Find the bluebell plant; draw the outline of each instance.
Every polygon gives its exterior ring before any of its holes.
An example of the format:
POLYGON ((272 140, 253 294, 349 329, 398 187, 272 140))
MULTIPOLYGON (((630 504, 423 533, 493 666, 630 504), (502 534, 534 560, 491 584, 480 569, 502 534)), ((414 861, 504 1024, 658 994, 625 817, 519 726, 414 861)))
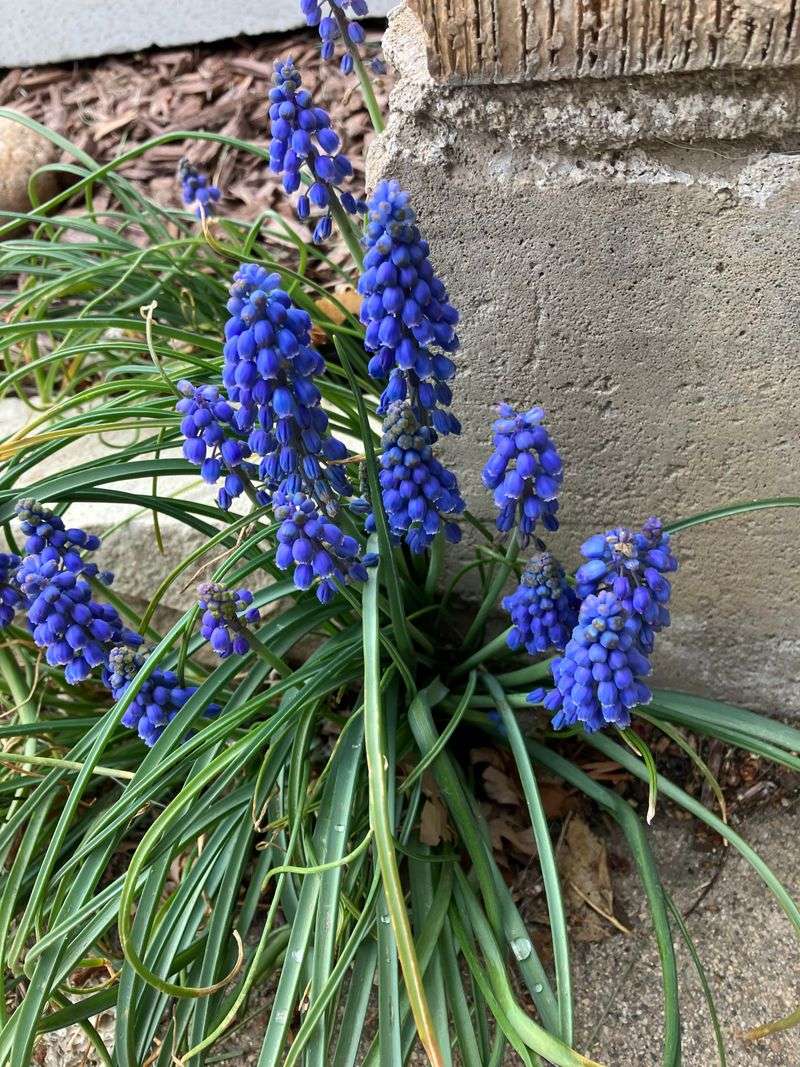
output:
MULTIPOLYGON (((568 941, 555 852, 536 779, 540 768, 598 802, 626 834, 647 885, 665 977, 667 1063, 681 1060, 671 930, 646 834, 629 802, 569 759, 571 735, 649 786, 651 805, 659 784, 648 742, 651 729, 683 742, 671 722, 714 735, 701 702, 686 708, 650 684, 660 634, 670 625, 672 576, 679 568, 670 530, 655 516, 638 525, 626 516, 572 517, 575 546, 559 527, 568 456, 559 446, 559 412, 535 404, 533 382, 488 410, 465 464, 459 416, 459 313, 445 283, 453 269, 429 245, 409 191, 393 178, 362 191, 329 113, 313 100, 293 59, 280 59, 268 90, 269 147, 258 146, 317 243, 342 240, 353 257, 352 271, 310 244, 293 263, 294 232, 224 222, 225 244, 174 211, 180 258, 166 260, 161 209, 152 230, 159 243, 140 291, 163 304, 141 340, 135 319, 124 344, 158 364, 158 376, 130 360, 103 378, 91 364, 90 430, 144 425, 109 473, 105 458, 36 483, 13 508, 15 466, 0 489, 0 509, 10 541, 0 556, 0 685, 23 725, 21 751, 3 751, 23 773, 2 787, 8 802, 0 838, 11 871, 0 890, 10 989, 21 991, 23 1010, 8 1002, 1 1043, 16 1064, 30 1063, 37 1032, 116 1004, 117 1047, 132 1064, 166 1056, 188 1064, 217 1042, 271 967, 278 972, 260 1063, 280 1063, 292 1038, 291 1062, 353 1063, 359 1043, 337 1020, 341 976, 357 978, 341 1009, 348 1020, 369 1014, 363 991, 379 984, 377 1038, 366 1059, 406 1059, 414 1047, 397 976, 430 1064, 500 1062, 507 1038, 527 1061, 590 1067, 573 1048, 568 941), (507 747, 528 805, 552 929, 553 985, 498 865, 474 776, 460 764, 472 742, 463 724, 507 747), (163 580, 142 614, 113 590, 98 536, 66 521, 73 499, 137 504, 137 515, 178 517, 200 542, 163 580), (446 811, 433 875, 416 834, 419 808, 433 792, 446 811), (184 615, 159 639, 161 595, 182 575, 196 592, 184 615), (359 306, 337 319, 321 309, 328 269, 354 283, 359 306), (115 979, 84 999, 69 984, 77 967, 101 954, 115 979), (195 473, 215 501, 166 495, 160 476, 195 473), (54 711, 39 722, 33 696, 41 673, 54 711), (457 1021, 451 1049, 440 1048, 449 1011, 457 1021), (52 804, 66 775, 74 775, 61 813, 52 804), (421 927, 431 934, 427 962, 416 955, 421 927), (478 1005, 460 979, 467 970, 482 991, 478 1005), (118 879, 114 864, 113 846, 125 852, 127 871, 118 879), (134 494, 118 487, 129 474, 146 486, 134 494), (535 1006, 535 1020, 516 997, 523 985, 535 1006), (479 1016, 487 1004, 498 1021, 493 1033, 479 1016), (106 714, 85 725, 99 693, 106 714), (462 542, 455 564, 445 549, 462 542)), ((69 270, 52 319, 53 343, 31 365, 47 368, 57 347, 95 352, 101 331, 127 313, 138 284, 114 230, 108 290, 80 309, 73 268, 84 244, 56 245, 57 259, 43 269, 40 243, 31 275, 69 270)), ((362 59, 364 0, 299 0, 308 22, 319 30, 324 57, 357 74, 376 130, 381 128, 362 59)), ((771 756, 794 768, 799 734, 723 707, 727 740, 771 756)), ((202 219, 213 215, 220 191, 186 160, 179 169, 184 203, 202 219)), ((49 456, 59 434, 33 430, 2 444, 9 454, 49 456)), ((13 343, 43 326, 25 308, 13 343)), ((669 796, 690 811, 706 810, 669 782, 669 796)), ((706 812, 705 821, 736 846, 730 826, 706 812)), ((90 212, 80 238, 102 229, 90 212)), ((78 282, 90 286, 98 272, 94 261, 78 282)), ((76 435, 71 411, 63 439, 76 435)))

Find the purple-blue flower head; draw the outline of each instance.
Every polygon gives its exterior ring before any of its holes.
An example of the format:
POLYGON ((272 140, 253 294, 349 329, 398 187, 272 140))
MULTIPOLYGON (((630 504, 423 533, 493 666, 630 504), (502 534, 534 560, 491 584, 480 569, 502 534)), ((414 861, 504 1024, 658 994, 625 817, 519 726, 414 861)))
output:
POLYGON ((464 512, 465 504, 460 495, 456 476, 442 465, 432 452, 437 434, 428 426, 422 425, 409 402, 398 402, 390 405, 384 420, 380 460, 380 480, 383 503, 391 535, 399 541, 405 540, 412 552, 420 553, 426 550, 440 529, 448 541, 455 543, 461 539, 460 527, 452 518, 464 512))
POLYGON ((421 236, 408 196, 396 180, 379 182, 369 203, 368 224, 364 243, 367 250, 358 289, 364 298, 359 316, 366 329, 364 347, 374 354, 369 362, 369 374, 378 379, 390 379, 381 399, 379 413, 384 414, 391 403, 408 399, 415 405, 420 422, 430 422, 438 434, 459 433, 459 422, 447 409, 453 400, 449 382, 454 377, 455 365, 449 356, 460 346, 455 329, 459 314, 450 302, 446 288, 434 272, 429 256, 429 245, 421 236))
POLYGON ((630 711, 637 706, 647 704, 651 699, 651 692, 642 681, 651 671, 650 662, 640 649, 638 623, 611 590, 604 590, 595 595, 591 593, 581 604, 578 622, 562 656, 554 660, 552 666, 555 688, 543 696, 540 690, 529 695, 530 702, 541 703, 554 714, 552 724, 556 730, 579 724, 589 733, 611 724, 623 729, 630 725, 630 711))
POLYGON ((321 53, 323 60, 328 61, 334 58, 336 51, 336 42, 344 36, 346 41, 340 65, 343 74, 350 74, 353 68, 353 59, 350 49, 356 50, 365 38, 364 30, 355 19, 366 16, 369 12, 367 0, 300 0, 300 7, 308 25, 317 27, 322 42, 321 53))
POLYGON ((358 542, 351 536, 344 533, 338 523, 321 514, 315 501, 302 493, 287 494, 280 492, 273 497, 273 509, 275 517, 281 524, 277 532, 276 565, 283 570, 292 569, 293 582, 297 588, 303 591, 313 587, 321 603, 328 603, 336 594, 337 586, 367 579, 366 566, 372 562, 372 557, 360 559, 358 542))
POLYGON ((200 467, 203 480, 216 485, 224 471, 224 483, 218 493, 218 504, 227 511, 232 501, 244 491, 242 473, 245 468, 244 462, 251 452, 246 436, 237 425, 234 408, 215 385, 194 386, 187 379, 177 382, 177 387, 182 396, 175 408, 182 415, 181 430, 184 436, 183 453, 188 461, 200 467))
POLYGON ((563 567, 550 552, 542 552, 529 559, 516 591, 502 600, 502 606, 510 615, 514 625, 508 637, 508 644, 513 649, 524 647, 531 656, 546 651, 551 648, 564 649, 578 618, 578 602, 574 592, 568 583, 563 567))
POLYGON ((308 221, 314 208, 324 212, 314 228, 314 241, 321 244, 330 234, 332 227, 330 209, 332 199, 338 197, 346 211, 352 214, 363 210, 365 206, 350 193, 340 193, 339 188, 352 174, 352 165, 341 149, 340 139, 331 126, 330 116, 324 108, 314 106, 311 94, 301 87, 301 76, 292 59, 274 61, 273 87, 269 93, 269 111, 271 138, 269 153, 271 171, 282 176, 285 191, 290 194, 298 191, 302 185, 301 170, 306 166, 313 181, 297 199, 297 215, 303 221, 308 221))
POLYGON ((184 204, 192 209, 197 218, 212 217, 215 213, 215 205, 220 198, 221 192, 219 188, 211 183, 208 175, 194 167, 184 156, 179 162, 178 173, 178 178, 181 183, 181 191, 184 204))
POLYGON ((665 532, 659 519, 650 517, 639 532, 621 527, 593 535, 580 548, 587 561, 576 571, 576 592, 581 599, 602 589, 611 589, 627 610, 641 621, 640 642, 646 652, 652 651, 654 634, 670 624, 668 605, 672 587, 665 575, 677 570, 678 564, 671 548, 669 534, 665 532))
POLYGON ((563 478, 561 457, 543 424, 544 410, 538 406, 520 414, 509 404, 500 404, 499 417, 493 424, 493 452, 484 468, 482 476, 484 485, 494 492, 494 501, 499 511, 496 523, 498 530, 505 533, 517 525, 521 544, 526 545, 539 522, 549 531, 558 530, 558 497, 563 478))
POLYGON ((81 572, 70 569, 56 547, 45 547, 41 552, 26 555, 17 571, 16 582, 25 602, 28 625, 36 644, 46 650, 46 662, 52 666, 63 666, 66 680, 70 685, 88 678, 93 669, 104 664, 110 645, 123 643, 134 645, 141 643, 141 638, 125 628, 119 615, 112 605, 94 600, 91 587, 81 572))
POLYGON ((198 603, 203 612, 201 619, 201 633, 218 655, 223 658, 232 654, 243 655, 250 647, 246 624, 256 624, 260 617, 258 609, 253 606, 253 593, 245 588, 232 591, 215 582, 205 582, 198 587, 198 603))
MULTIPOLYGON (((24 554, 40 553, 46 548, 52 548, 60 555, 66 568, 74 573, 82 573, 88 577, 99 576, 98 565, 87 561, 82 554, 96 551, 101 543, 98 537, 77 528, 67 528, 61 516, 32 499, 24 498, 16 502, 15 511, 21 532, 25 535, 24 554)), ((101 575, 110 584, 111 576, 101 575)))
MULTIPOLYGON (((151 748, 167 726, 196 691, 196 686, 182 684, 176 672, 156 667, 150 672, 122 717, 122 724, 136 731, 143 742, 151 748)), ((118 701, 126 692, 132 680, 147 660, 147 652, 122 645, 110 649, 103 680, 112 693, 114 700, 118 701)), ((218 714, 220 705, 212 704, 203 711, 206 716, 218 714)))
POLYGON ((321 395, 314 378, 325 372, 325 360, 310 344, 311 321, 307 312, 296 307, 287 293, 280 286, 280 277, 255 264, 245 264, 236 272, 227 306, 230 316, 225 327, 223 382, 229 399, 238 406, 231 421, 247 441, 247 451, 260 458, 258 473, 268 495, 280 490, 285 493, 303 492, 334 511, 336 498, 353 492, 341 462, 349 455, 345 445, 331 435, 328 418, 321 405, 321 395))

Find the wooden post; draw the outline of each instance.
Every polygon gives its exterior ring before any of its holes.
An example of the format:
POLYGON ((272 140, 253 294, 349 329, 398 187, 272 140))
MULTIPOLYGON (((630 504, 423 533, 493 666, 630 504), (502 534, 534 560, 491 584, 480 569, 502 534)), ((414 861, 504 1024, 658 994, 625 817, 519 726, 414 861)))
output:
POLYGON ((427 31, 431 75, 438 80, 450 82, 512 82, 647 74, 720 69, 764 69, 800 64, 800 2, 796 0, 408 0, 427 31))

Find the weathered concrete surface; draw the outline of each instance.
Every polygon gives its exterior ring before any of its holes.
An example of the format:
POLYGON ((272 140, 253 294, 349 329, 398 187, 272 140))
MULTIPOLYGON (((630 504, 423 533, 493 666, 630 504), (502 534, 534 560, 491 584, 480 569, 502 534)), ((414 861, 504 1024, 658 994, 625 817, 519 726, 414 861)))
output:
MULTIPOLYGON (((164 46, 212 41, 239 35, 286 31, 303 25, 305 21, 296 0, 197 0, 192 3, 154 3, 150 0, 119 0, 111 6, 107 0, 59 0, 58 17, 54 18, 54 0, 29 0, 24 5, 11 0, 0 0, 0 23, 4 27, 0 43, 0 66, 7 67, 36 65, 78 58, 141 50, 155 45, 164 46)), ((384 16, 397 0, 371 0, 370 13, 374 16, 384 16)))
MULTIPOLYGON (((435 261, 463 318, 454 402, 465 433, 444 448, 459 472, 470 508, 486 519, 492 515, 491 499, 479 483, 490 437, 491 401, 543 404, 566 464, 561 531, 548 543, 572 565, 584 536, 613 523, 635 524, 654 511, 668 521, 734 501, 791 494, 800 491, 800 359, 800 75, 690 75, 491 88, 434 86, 426 68, 424 36, 416 19, 402 8, 391 20, 385 48, 400 73, 387 132, 371 150, 369 179, 396 175, 410 192, 435 261)), ((657 680, 776 712, 800 709, 800 511, 763 512, 685 531, 675 542, 684 568, 675 581, 673 629, 658 641, 657 680)))
MULTIPOLYGON (((800 1002, 800 945, 782 908, 747 862, 732 848, 708 852, 698 849, 693 822, 679 822, 660 812, 649 835, 665 886, 682 913, 693 909, 686 921, 711 986, 726 1043, 729 1067, 795 1067, 800 1061, 800 1029, 795 1028, 755 1042, 742 1040, 745 1031, 793 1012, 800 1002), (721 871, 705 894, 721 863, 721 871)), ((576 1047, 610 1067, 656 1067, 661 1061, 663 1007, 657 955, 639 881, 629 864, 629 874, 614 876, 615 915, 632 930, 633 936, 614 934, 606 942, 578 945, 574 951, 576 999, 576 1047)), ((754 810, 733 827, 754 847, 796 900, 800 889, 800 855, 796 846, 797 798, 781 807, 771 806, 754 810)), ((682 1067, 711 1067, 718 1062, 710 1017, 694 965, 680 938, 675 935, 682 1013, 682 1067)), ((629 856, 623 841, 617 843, 619 857, 629 856)))

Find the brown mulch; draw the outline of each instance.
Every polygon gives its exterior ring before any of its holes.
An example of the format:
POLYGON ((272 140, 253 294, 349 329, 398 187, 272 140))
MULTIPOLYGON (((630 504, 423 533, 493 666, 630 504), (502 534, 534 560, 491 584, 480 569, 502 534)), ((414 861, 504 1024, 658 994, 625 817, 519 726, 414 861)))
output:
MULTIPOLYGON (((36 68, 10 69, 0 81, 0 105, 21 111, 54 130, 102 163, 150 138, 172 131, 205 130, 232 136, 267 148, 269 136, 266 103, 274 58, 293 56, 303 74, 304 86, 313 92, 316 102, 328 109, 355 169, 353 191, 363 188, 364 152, 372 131, 354 76, 341 77, 336 63, 322 63, 315 31, 237 39, 177 49, 157 50, 36 68)), ((292 211, 276 177, 251 155, 211 142, 200 142, 187 139, 157 146, 121 171, 127 178, 141 183, 152 198, 165 205, 179 206, 181 193, 174 173, 182 154, 208 171, 224 193, 217 213, 249 220, 268 207, 291 217, 292 211)), ((368 30, 367 47, 369 56, 379 54, 381 31, 378 25, 368 30)), ((391 77, 374 79, 379 99, 385 108, 391 77)))

